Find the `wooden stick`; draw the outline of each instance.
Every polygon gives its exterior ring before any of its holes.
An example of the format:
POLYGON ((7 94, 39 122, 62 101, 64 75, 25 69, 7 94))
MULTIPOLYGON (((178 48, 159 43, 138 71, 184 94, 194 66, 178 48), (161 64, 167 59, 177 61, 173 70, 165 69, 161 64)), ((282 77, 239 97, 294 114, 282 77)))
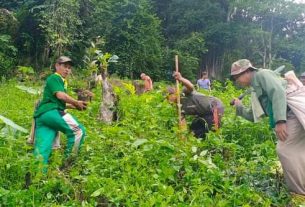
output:
MULTIPOLYGON (((178 113, 179 129, 181 128, 181 108, 180 95, 179 82, 180 81, 176 80, 176 89, 177 103, 178 113)), ((175 55, 175 60, 176 72, 179 72, 179 68, 178 55, 175 55)))

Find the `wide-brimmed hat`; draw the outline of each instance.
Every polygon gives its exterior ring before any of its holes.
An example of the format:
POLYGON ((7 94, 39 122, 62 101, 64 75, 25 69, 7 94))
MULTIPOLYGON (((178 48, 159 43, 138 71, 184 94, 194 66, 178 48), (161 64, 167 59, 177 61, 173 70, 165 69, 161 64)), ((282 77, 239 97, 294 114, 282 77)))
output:
POLYGON ((69 57, 65 56, 60 56, 56 61, 56 63, 61 64, 65 63, 69 63, 69 64, 73 65, 73 62, 69 57))
POLYGON ((241 59, 237 61, 232 64, 231 69, 231 76, 239 75, 240 74, 244 72, 248 69, 251 68, 256 70, 258 68, 253 67, 251 63, 248 59, 241 59))

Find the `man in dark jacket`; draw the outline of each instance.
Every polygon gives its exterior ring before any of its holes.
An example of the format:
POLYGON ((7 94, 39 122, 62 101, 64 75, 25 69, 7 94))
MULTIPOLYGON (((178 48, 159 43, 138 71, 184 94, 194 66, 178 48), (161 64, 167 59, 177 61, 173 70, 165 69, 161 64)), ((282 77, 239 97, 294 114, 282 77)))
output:
MULTIPOLYGON (((190 127, 195 136, 199 138, 203 138, 208 131, 214 128, 218 128, 220 125, 221 118, 224 112, 224 108, 222 102, 218 99, 214 97, 205 95, 195 91, 194 86, 191 82, 183 77, 179 72, 175 72, 173 75, 175 79, 182 83, 184 87, 183 92, 181 96, 181 105, 183 120, 185 115, 192 115, 196 117, 192 122, 190 127)), ((172 102, 176 102, 175 90, 173 89, 168 92, 170 93, 169 100, 172 102)))

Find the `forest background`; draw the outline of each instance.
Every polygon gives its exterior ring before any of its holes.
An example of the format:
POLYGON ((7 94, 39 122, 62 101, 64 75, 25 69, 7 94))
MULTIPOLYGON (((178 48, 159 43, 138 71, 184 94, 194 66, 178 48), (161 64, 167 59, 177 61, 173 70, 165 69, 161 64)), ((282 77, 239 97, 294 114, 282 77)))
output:
POLYGON ((100 49, 119 56, 120 60, 115 66, 110 66, 109 72, 123 78, 138 79, 141 72, 145 72, 157 81, 171 78, 174 54, 179 54, 182 74, 192 80, 198 78, 201 71, 208 71, 211 78, 221 80, 228 77, 231 63, 239 58, 248 58, 258 67, 274 69, 280 65, 285 64, 287 68, 295 70, 297 74, 304 72, 305 40, 305 4, 284 0, 191 0, 72 0, 0 0, 0 77, 11 77, 19 66, 33 67, 33 72, 41 72, 50 67, 55 58, 62 54, 70 56, 75 60, 78 68, 85 68, 84 58, 86 49, 90 47, 90 43, 98 38, 102 41, 100 49))

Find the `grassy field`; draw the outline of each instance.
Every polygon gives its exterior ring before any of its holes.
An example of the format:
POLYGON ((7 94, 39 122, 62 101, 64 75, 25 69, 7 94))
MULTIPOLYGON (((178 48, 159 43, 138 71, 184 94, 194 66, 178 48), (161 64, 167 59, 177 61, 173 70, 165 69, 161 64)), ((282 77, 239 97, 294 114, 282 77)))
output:
MULTIPOLYGON (((86 126, 87 136, 77 161, 72 167, 64 171, 58 170, 63 158, 63 149, 53 151, 47 175, 40 174, 32 154, 32 147, 26 144, 27 134, 8 129, 5 124, 1 124, 0 139, 0 206, 165 206, 286 206, 291 199, 285 187, 278 160, 275 151, 275 138, 268 126, 267 120, 257 124, 251 123, 235 116, 234 109, 228 105, 232 97, 237 97, 240 93, 229 83, 225 88, 217 84, 212 94, 222 99, 226 106, 225 115, 222 128, 215 133, 211 132, 205 140, 198 140, 189 133, 183 133, 184 139, 180 139, 177 134, 177 117, 175 108, 164 99, 164 84, 156 85, 156 91, 139 96, 135 95, 133 87, 127 83, 114 89, 120 98, 119 107, 119 121, 110 125, 106 125, 97 120, 100 101, 100 88, 94 90, 95 96, 86 111, 70 111, 86 126), (24 188, 26 172, 32 172, 32 182, 28 190, 24 188)), ((0 84, 0 114, 10 119, 19 125, 29 130, 31 125, 34 103, 40 96, 27 93, 17 88, 18 83, 13 81, 0 84)), ((39 88, 43 83, 23 83, 29 87, 39 88)), ((64 136, 62 140, 63 146, 66 140, 64 136)))

